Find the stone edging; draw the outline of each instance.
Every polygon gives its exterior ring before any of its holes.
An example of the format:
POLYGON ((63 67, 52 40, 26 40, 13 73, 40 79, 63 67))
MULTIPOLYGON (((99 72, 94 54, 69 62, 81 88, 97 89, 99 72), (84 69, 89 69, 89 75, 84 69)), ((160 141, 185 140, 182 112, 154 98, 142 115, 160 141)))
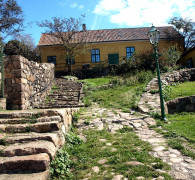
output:
POLYGON ((173 100, 171 100, 167 102, 166 103, 169 115, 170 114, 174 114, 176 112, 195 112, 195 95, 192 96, 184 97, 177 98, 173 100))

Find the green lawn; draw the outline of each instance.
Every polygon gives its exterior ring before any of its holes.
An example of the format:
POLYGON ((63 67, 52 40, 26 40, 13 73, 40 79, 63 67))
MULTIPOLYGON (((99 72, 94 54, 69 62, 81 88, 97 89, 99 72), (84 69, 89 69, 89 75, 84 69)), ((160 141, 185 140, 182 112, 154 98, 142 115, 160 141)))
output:
POLYGON ((168 124, 165 124, 164 126, 168 131, 176 133, 176 134, 185 138, 190 141, 191 141, 195 143, 195 113, 178 113, 180 114, 169 115, 167 116, 168 120, 172 123, 168 124))
POLYGON ((161 125, 162 129, 158 129, 158 127, 156 130, 164 134, 164 135, 168 140, 168 144, 174 148, 178 149, 179 150, 185 155, 192 157, 194 160, 195 158, 195 112, 189 113, 184 113, 186 112, 182 113, 179 113, 171 115, 167 115, 167 120, 168 118, 169 123, 165 124, 158 120, 159 125, 161 125), (162 131, 165 130, 166 130, 166 132, 162 131))
POLYGON ((109 84, 112 79, 113 78, 107 77, 104 77, 100 78, 95 78, 91 79, 81 80, 81 82, 89 84, 87 85, 90 86, 94 87, 101 86, 105 84, 109 84))
POLYGON ((115 134, 111 134, 105 129, 101 131, 91 130, 83 131, 82 133, 87 139, 87 141, 83 143, 77 143, 77 138, 72 138, 72 140, 67 142, 63 149, 64 155, 62 155, 67 157, 64 171, 57 166, 63 157, 58 157, 52 167, 51 170, 54 176, 51 177, 51 179, 58 179, 62 178, 67 179, 83 179, 88 178, 93 180, 102 179, 109 180, 113 178, 113 174, 118 175, 122 175, 130 180, 134 180, 138 177, 142 176, 146 179, 152 179, 161 176, 166 180, 171 180, 171 177, 165 173, 160 173, 160 171, 156 171, 156 169, 167 170, 170 168, 158 158, 152 157, 150 154, 151 148, 149 144, 140 140, 130 128, 124 128, 115 134), (128 162, 133 162, 141 162, 141 165, 132 165, 126 163, 128 162), (99 172, 97 173, 93 172, 93 167, 99 167, 99 172), (62 171, 64 173, 66 171, 66 177, 59 175, 62 171), (98 163, 98 161, 103 159, 107 161, 104 163, 98 163), (57 169, 59 169, 59 173, 57 173, 57 169), (111 143, 108 145, 106 144, 111 143))
POLYGON ((175 99, 175 98, 188 96, 195 95, 195 82, 183 82, 185 83, 181 83, 174 86, 171 86, 172 90, 171 89, 170 99, 175 99))
POLYGON ((124 111, 129 111, 130 108, 137 108, 137 104, 140 99, 140 97, 143 92, 146 83, 136 83, 132 85, 127 82, 129 81, 125 81, 120 78, 118 80, 115 78, 97 78, 95 79, 88 79, 81 81, 84 83, 85 95, 85 100, 86 104, 90 105, 91 102, 97 102, 100 106, 108 108, 114 108, 121 109, 124 111), (101 85, 113 83, 114 81, 113 87, 98 88, 98 86, 103 86, 101 85))

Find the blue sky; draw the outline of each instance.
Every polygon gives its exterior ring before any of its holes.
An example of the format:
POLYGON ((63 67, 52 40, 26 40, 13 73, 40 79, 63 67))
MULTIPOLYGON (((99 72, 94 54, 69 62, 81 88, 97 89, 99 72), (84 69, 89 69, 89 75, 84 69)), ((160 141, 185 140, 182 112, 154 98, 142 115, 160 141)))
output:
POLYGON ((25 29, 24 33, 31 34, 37 46, 41 33, 45 32, 45 29, 37 26, 36 22, 41 20, 50 19, 55 16, 60 17, 67 17, 65 18, 73 17, 77 18, 81 16, 81 14, 85 14, 85 22, 88 30, 101 29, 123 28, 132 27, 140 27, 151 26, 152 22, 156 26, 160 26, 167 25, 167 21, 174 16, 180 16, 189 18, 195 20, 195 0, 78 0, 17 0, 23 11, 26 25, 30 23, 25 29))

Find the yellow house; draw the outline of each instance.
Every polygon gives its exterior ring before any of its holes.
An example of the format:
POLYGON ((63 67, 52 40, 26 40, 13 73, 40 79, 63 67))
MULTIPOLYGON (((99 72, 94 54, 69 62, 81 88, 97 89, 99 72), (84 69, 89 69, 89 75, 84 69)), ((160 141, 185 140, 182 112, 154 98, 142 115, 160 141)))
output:
MULTIPOLYGON (((113 64, 117 64, 121 59, 128 58, 133 55, 134 52, 138 53, 152 50, 152 46, 149 41, 147 33, 150 28, 148 27, 144 27, 142 28, 131 28, 115 29, 93 30, 83 30, 82 33, 85 33, 84 40, 87 45, 84 52, 71 59, 72 70, 76 70, 84 68, 87 64, 88 67, 92 67, 96 66, 101 63, 106 65, 113 64)), ((53 62, 55 65, 55 71, 66 71, 68 67, 69 59, 67 59, 63 48, 60 39, 55 37, 51 34, 43 33, 41 36, 38 46, 39 46, 41 54, 41 62, 53 62)), ((176 41, 167 38, 167 33, 171 34, 178 32, 171 26, 167 26, 163 27, 156 27, 160 32, 159 49, 162 50, 168 49, 171 46, 176 44, 176 41)))
POLYGON ((187 51, 182 54, 180 59, 179 59, 178 63, 186 67, 190 68, 194 68, 195 66, 195 47, 188 49, 187 51))

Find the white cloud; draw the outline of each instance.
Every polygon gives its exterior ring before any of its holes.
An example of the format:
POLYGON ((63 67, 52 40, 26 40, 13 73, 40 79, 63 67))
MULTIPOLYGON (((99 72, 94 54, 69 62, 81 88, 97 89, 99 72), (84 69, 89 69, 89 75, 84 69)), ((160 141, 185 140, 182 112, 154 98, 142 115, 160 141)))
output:
POLYGON ((78 7, 80 10, 84 8, 84 5, 79 5, 78 7))
POLYGON ((72 8, 76 8, 78 5, 78 3, 73 3, 69 6, 72 8))
POLYGON ((157 25, 155 26, 167 25, 167 20, 172 17, 176 15, 182 16, 183 17, 187 17, 195 20, 195 1, 193 0, 136 0, 101 0, 96 6, 93 12, 98 15, 107 15, 112 23, 120 24, 124 24, 130 26, 141 26, 151 24, 157 25))
POLYGON ((79 8, 77 9, 82 10, 84 7, 84 5, 80 5, 77 3, 73 3, 69 6, 72 8, 79 8))
POLYGON ((124 0, 101 0, 99 4, 97 5, 96 6, 95 11, 94 9, 94 13, 99 14, 107 14, 113 11, 118 12, 126 7, 126 1, 124 0))

